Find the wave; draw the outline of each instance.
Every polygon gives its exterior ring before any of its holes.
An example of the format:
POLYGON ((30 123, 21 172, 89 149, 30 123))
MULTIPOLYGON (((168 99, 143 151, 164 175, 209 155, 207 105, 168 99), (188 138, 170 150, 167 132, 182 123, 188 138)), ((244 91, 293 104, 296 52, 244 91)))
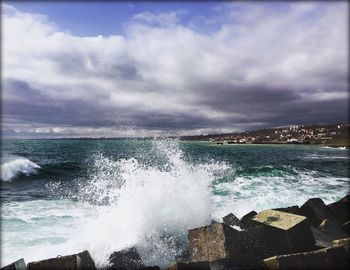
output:
POLYGON ((346 187, 350 184, 348 177, 335 177, 321 174, 317 171, 301 169, 290 167, 288 169, 295 172, 295 174, 248 175, 244 174, 237 174, 235 178, 232 182, 228 182, 220 183, 214 187, 214 191, 218 195, 214 197, 215 212, 214 217, 219 219, 228 213, 233 212, 237 217, 241 217, 252 210, 259 212, 265 209, 284 207, 295 205, 301 206, 308 198, 318 197, 322 198, 326 203, 331 203, 346 195, 347 191, 346 187), (220 194, 228 194, 225 196, 220 196, 220 194))
POLYGON ((316 154, 309 154, 300 158, 314 160, 320 159, 323 160, 332 160, 345 159, 349 159, 349 156, 335 156, 316 154))
POLYGON ((320 147, 323 149, 339 150, 348 150, 347 147, 343 146, 344 147, 335 147, 325 146, 320 147))
POLYGON ((62 248, 66 253, 71 246, 73 250, 85 248, 89 250, 98 266, 104 266, 108 261, 108 257, 111 252, 130 246, 136 246, 146 265, 156 265, 165 266, 173 260, 175 256, 179 254, 186 244, 187 229, 209 224, 211 220, 211 186, 212 181, 232 170, 231 166, 223 162, 217 162, 211 161, 207 163, 193 164, 185 160, 183 153, 179 147, 179 142, 175 140, 153 140, 150 151, 136 154, 137 158, 129 158, 116 160, 101 153, 95 154, 92 158, 89 179, 80 181, 79 191, 70 193, 64 190, 64 184, 53 183, 48 186, 54 195, 64 193, 66 197, 80 203, 86 203, 94 206, 94 212, 87 218, 82 219, 69 241, 62 248))
POLYGON ((37 173, 37 169, 40 169, 41 167, 35 163, 26 158, 20 157, 8 162, 1 164, 1 179, 8 182, 12 181, 15 177, 21 174, 28 176, 32 174, 33 174, 37 173))

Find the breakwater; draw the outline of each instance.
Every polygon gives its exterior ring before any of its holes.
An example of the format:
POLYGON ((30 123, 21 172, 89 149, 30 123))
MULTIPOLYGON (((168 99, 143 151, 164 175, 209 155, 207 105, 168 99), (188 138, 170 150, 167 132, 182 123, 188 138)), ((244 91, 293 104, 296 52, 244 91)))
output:
MULTIPOLYGON (((350 194, 340 200, 327 205, 319 198, 312 198, 306 201, 303 205, 272 209, 266 209, 258 213, 253 210, 239 219, 234 214, 230 213, 222 218, 220 222, 213 220, 209 225, 189 229, 187 246, 174 262, 167 266, 166 270, 195 269, 221 270, 228 269, 264 269, 268 270, 279 269, 348 269, 350 261, 350 194)), ((145 266, 135 246, 112 252, 109 257, 109 264, 101 268, 97 268, 88 251, 84 251, 76 254, 27 263, 22 259, 2 268, 4 270, 14 269, 18 270, 67 269, 100 269, 109 270, 116 269, 120 270, 149 269, 160 269, 160 266, 145 266)))

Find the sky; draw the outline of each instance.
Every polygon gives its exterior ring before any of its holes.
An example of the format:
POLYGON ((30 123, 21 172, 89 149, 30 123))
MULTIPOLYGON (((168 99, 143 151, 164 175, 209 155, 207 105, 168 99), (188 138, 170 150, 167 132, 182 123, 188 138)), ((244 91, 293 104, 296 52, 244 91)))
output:
POLYGON ((182 2, 122 2, 98 2, 2 1, 2 47, 2 138, 112 137, 174 135, 189 135, 237 132, 248 130, 297 124, 322 124, 347 122, 349 110, 348 25, 349 7, 347 2, 278 2, 274 1, 262 2, 182 2))

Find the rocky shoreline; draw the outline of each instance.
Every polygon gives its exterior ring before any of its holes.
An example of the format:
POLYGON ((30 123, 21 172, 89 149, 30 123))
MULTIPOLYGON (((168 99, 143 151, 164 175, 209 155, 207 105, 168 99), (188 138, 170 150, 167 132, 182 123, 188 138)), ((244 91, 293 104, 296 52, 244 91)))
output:
MULTIPOLYGON (((188 230, 188 247, 181 255, 176 258, 176 262, 166 267, 167 270, 197 269, 208 270, 244 269, 248 270, 331 269, 349 269, 350 263, 350 194, 338 201, 327 205, 319 198, 312 198, 305 202, 301 207, 295 206, 273 209, 267 209, 259 213, 252 211, 239 219, 231 213, 224 217, 222 222, 214 221, 209 225, 188 230)), ((46 269, 61 270, 102 269, 97 267, 87 250, 79 253, 66 256, 60 256, 41 261, 25 263, 24 258, 0 269, 7 270, 42 270, 46 269)), ((145 266, 135 246, 112 253, 109 258, 110 266, 103 268, 105 270, 132 270, 161 269, 157 266, 145 266)))

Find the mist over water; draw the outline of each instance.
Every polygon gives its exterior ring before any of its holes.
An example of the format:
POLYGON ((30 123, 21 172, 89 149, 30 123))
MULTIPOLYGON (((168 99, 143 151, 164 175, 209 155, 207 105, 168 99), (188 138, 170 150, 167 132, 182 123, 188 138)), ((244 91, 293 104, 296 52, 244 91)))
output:
MULTIPOLYGON (((151 141, 137 141, 133 140, 100 142, 44 141, 40 144, 35 142, 25 151, 27 160, 36 164, 35 171, 24 174, 14 174, 9 179, 2 178, 2 194, 4 201, 2 212, 2 266, 23 256, 27 262, 41 259, 79 252, 88 249, 98 266, 105 265, 111 252, 127 247, 136 246, 146 264, 164 266, 171 262, 185 248, 188 229, 208 224, 214 219, 220 221, 223 216, 231 212, 239 217, 252 210, 260 211, 267 208, 301 204, 311 197, 321 197, 326 203, 334 201, 347 193, 349 165, 348 150, 328 149, 313 147, 235 146, 218 146, 206 143, 182 143, 176 140, 155 139, 151 141), (40 145, 42 152, 36 151, 40 145)), ((5 147, 5 154, 19 154, 19 146, 10 141, 5 147)))

